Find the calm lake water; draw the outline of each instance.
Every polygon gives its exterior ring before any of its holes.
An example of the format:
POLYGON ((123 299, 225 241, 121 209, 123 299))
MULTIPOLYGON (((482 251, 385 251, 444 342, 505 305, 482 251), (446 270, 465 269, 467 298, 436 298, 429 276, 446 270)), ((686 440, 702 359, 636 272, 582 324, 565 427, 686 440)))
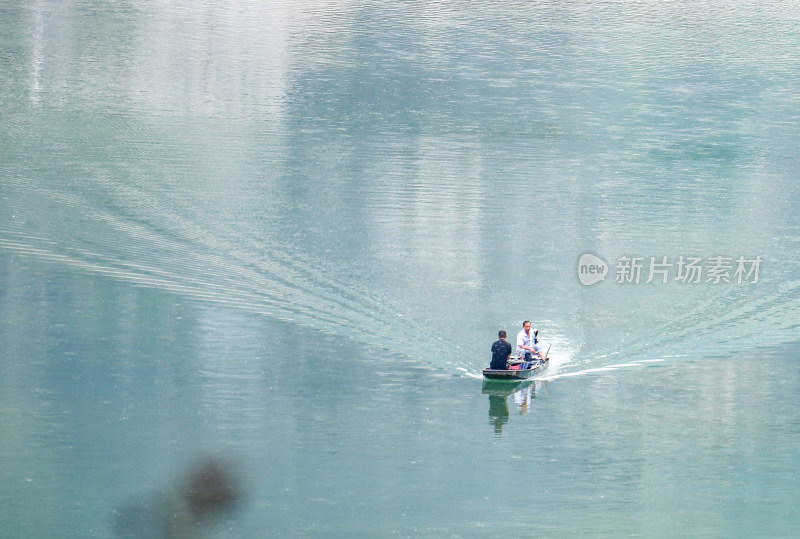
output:
POLYGON ((800 529, 800 84, 800 6, 795 2, 442 2, 324 1, 80 2, 9 0, 0 9, 0 535, 4 537, 738 537, 795 537, 800 529), (480 376, 499 328, 514 338, 524 319, 531 319, 553 355, 549 371, 527 386, 484 386, 480 376), (234 508, 201 521, 166 516, 203 458, 222 464, 240 494, 234 508))

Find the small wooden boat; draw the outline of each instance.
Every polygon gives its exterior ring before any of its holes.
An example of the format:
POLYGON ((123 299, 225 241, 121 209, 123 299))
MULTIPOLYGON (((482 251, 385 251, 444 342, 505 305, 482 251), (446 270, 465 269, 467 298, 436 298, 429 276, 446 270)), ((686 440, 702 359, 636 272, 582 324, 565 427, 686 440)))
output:
POLYGON ((515 365, 510 362, 512 367, 517 366, 517 368, 512 368, 500 370, 487 368, 483 369, 483 374, 486 379, 495 380, 501 380, 516 381, 528 379, 534 375, 543 371, 549 362, 539 360, 526 364, 518 363, 515 365))
POLYGON ((509 359, 508 364, 510 368, 501 370, 488 368, 483 369, 484 378, 492 380, 503 380, 514 381, 525 380, 543 371, 547 368, 548 364, 550 347, 549 346, 547 352, 544 356, 548 359, 544 361, 540 359, 527 363, 514 356, 509 359))

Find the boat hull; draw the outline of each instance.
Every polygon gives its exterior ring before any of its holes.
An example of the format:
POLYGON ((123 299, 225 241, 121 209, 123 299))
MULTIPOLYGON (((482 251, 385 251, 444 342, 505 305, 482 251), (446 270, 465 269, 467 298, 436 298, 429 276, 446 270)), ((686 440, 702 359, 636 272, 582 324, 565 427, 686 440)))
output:
POLYGON ((500 380, 517 381, 527 379, 544 370, 547 364, 545 363, 537 363, 527 369, 512 369, 500 370, 487 368, 483 370, 483 377, 490 380, 500 380))

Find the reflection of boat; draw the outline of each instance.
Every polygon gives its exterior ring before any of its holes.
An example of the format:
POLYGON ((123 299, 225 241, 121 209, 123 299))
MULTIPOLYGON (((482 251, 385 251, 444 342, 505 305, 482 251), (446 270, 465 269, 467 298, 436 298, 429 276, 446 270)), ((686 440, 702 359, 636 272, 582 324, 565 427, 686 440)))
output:
POLYGON ((511 381, 491 379, 484 379, 481 394, 505 398, 525 387, 530 385, 534 381, 526 380, 519 380, 511 381))
POLYGON ((522 415, 526 414, 531 406, 534 395, 534 380, 519 380, 515 381, 484 379, 481 394, 488 395, 489 403, 489 422, 494 426, 495 434, 501 434, 504 425, 508 422, 510 413, 509 408, 508 397, 514 394, 514 401, 522 415))
POLYGON ((483 374, 486 379, 495 380, 499 380, 516 381, 525 380, 543 371, 548 365, 548 361, 537 361, 528 364, 510 361, 510 365, 517 368, 512 368, 501 370, 487 368, 483 370, 483 374))

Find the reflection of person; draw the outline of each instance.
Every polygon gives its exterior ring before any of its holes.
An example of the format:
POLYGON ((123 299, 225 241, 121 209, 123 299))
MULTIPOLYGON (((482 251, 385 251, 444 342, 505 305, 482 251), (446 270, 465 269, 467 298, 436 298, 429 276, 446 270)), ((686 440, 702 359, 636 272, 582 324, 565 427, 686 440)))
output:
POLYGON ((538 334, 538 330, 531 330, 531 322, 527 320, 523 322, 523 330, 519 332, 516 343, 517 347, 517 355, 527 361, 531 360, 534 353, 538 355, 543 362, 546 359, 543 354, 541 346, 537 342, 536 335, 538 334))
POLYGON ((515 392, 514 396, 515 402, 519 407, 520 412, 521 416, 526 414, 531 403, 533 395, 533 389, 531 385, 528 385, 523 388, 515 392))
POLYGON ((498 334, 499 339, 495 342, 493 344, 491 348, 492 353, 492 357, 490 365, 490 369, 501 370, 507 369, 507 363, 512 351, 512 347, 506 340, 507 334, 505 330, 500 330, 498 334))
POLYGON ((501 435, 504 424, 509 420, 509 408, 506 396, 494 395, 489 395, 489 414, 490 422, 494 427, 495 434, 501 435))

